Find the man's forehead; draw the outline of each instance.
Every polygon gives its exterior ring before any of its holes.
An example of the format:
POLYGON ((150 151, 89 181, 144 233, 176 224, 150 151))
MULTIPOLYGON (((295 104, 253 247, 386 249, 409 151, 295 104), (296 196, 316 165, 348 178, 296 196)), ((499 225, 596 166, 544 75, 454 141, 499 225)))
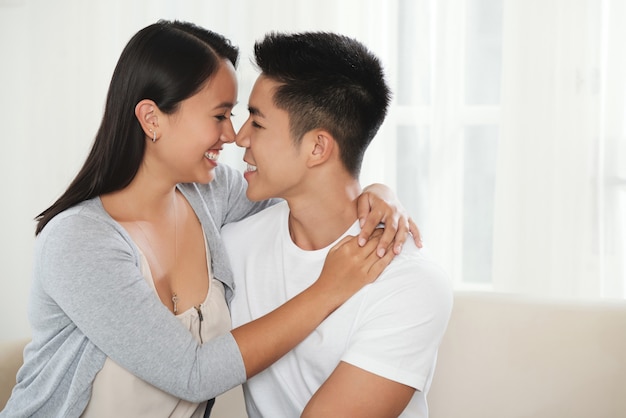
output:
POLYGON ((264 117, 265 117, 264 113, 267 113, 274 106, 273 97, 275 90, 279 83, 261 74, 257 79, 252 89, 249 100, 248 108, 250 113, 264 117))
POLYGON ((278 86, 278 82, 262 74, 258 76, 258 77, 254 84, 252 92, 254 93, 255 91, 266 94, 272 91, 276 87, 278 86))

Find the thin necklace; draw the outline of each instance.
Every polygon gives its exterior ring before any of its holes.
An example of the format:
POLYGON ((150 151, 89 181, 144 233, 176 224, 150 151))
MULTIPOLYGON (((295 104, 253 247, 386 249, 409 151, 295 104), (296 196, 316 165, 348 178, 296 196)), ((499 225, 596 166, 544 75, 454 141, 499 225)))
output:
MULTIPOLYGON (((172 271, 176 271, 177 263, 178 235, 178 218, 177 213, 176 194, 175 190, 172 204, 174 212, 174 263, 172 271)), ((147 235, 139 222, 136 221, 135 223, 140 230, 153 254, 156 256, 156 254, 150 243, 150 241, 147 235)), ((173 304, 173 313, 176 315, 178 312, 178 308, 177 304, 179 299, 176 292, 172 292, 171 296, 171 300, 173 304)), ((173 284, 173 273, 170 276, 170 284, 173 284)))
MULTIPOLYGON (((178 235, 177 229, 178 221, 177 211, 176 196, 176 189, 174 192, 174 202, 173 200, 175 222, 174 223, 174 265, 172 271, 174 272, 176 271, 177 263, 178 235)), ((178 297, 176 292, 173 292, 171 298, 173 305, 173 312, 175 315, 178 313, 178 309, 177 305, 178 301, 178 297)), ((170 279, 172 285, 173 283, 173 273, 170 279)))

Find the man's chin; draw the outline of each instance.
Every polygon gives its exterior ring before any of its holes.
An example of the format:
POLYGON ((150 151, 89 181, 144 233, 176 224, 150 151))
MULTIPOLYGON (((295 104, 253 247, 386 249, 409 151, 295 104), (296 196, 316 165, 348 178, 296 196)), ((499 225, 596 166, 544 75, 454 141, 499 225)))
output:
POLYGON ((251 201, 256 202, 267 200, 271 197, 268 196, 264 196, 264 195, 260 193, 256 193, 252 190, 249 187, 246 192, 246 194, 247 198, 251 201))

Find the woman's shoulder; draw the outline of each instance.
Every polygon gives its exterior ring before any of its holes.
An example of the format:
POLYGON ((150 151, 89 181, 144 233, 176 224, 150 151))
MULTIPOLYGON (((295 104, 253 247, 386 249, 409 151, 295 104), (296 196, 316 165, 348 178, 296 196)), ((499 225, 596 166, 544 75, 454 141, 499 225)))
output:
POLYGON ((79 203, 63 211, 51 219, 38 236, 38 242, 45 242, 51 240, 55 242, 64 242, 71 246, 80 245, 81 241, 88 240, 101 239, 105 236, 116 235, 123 235, 123 229, 109 215, 105 210, 99 198, 97 197, 79 203))
POLYGON ((179 188, 197 212, 208 212, 210 216, 217 219, 221 219, 225 217, 227 212, 235 205, 245 207, 249 202, 245 196, 246 184, 241 173, 229 166, 222 164, 215 168, 215 174, 214 179, 210 182, 205 184, 197 183, 182 183, 177 186, 179 188))

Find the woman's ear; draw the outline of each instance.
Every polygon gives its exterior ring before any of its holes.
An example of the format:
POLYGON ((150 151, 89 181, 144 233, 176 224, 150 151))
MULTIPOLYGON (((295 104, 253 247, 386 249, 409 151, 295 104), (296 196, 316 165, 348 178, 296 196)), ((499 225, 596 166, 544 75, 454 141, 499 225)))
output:
POLYGON ((135 114, 146 136, 154 142, 158 139, 158 126, 159 128, 158 119, 158 108, 153 100, 143 99, 135 106, 135 114))
POLYGON ((317 130, 309 133, 309 140, 311 145, 309 148, 311 151, 308 160, 308 167, 313 167, 321 164, 327 161, 332 156, 334 151, 337 149, 335 140, 329 132, 322 130, 317 130))

